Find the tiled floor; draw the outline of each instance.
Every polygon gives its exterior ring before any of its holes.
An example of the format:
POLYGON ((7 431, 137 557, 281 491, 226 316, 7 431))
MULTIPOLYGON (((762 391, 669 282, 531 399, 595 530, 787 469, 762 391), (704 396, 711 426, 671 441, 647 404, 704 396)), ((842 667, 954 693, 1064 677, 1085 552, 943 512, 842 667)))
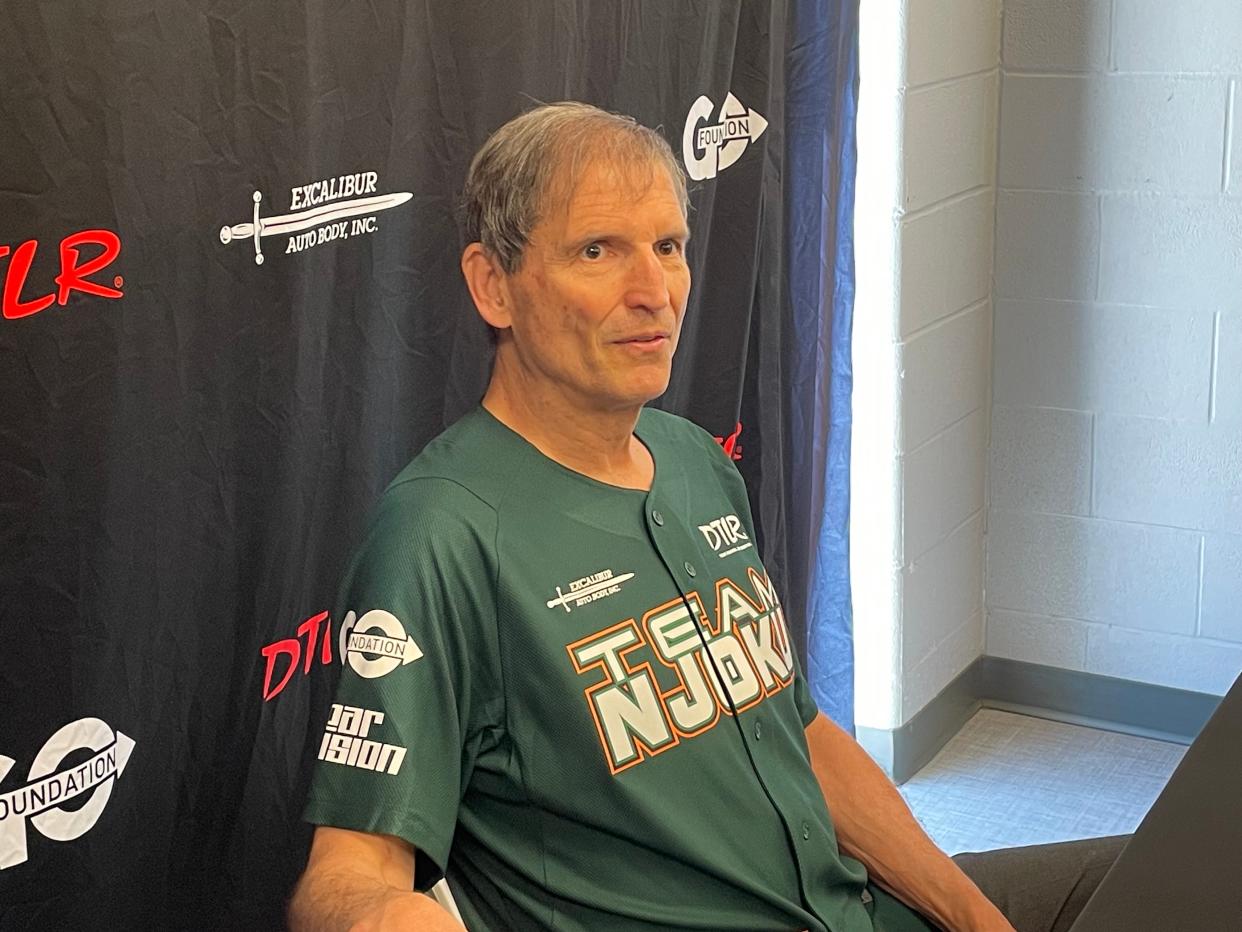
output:
POLYGON ((927 832, 948 854, 1132 832, 1166 783, 1186 749, 1178 745, 988 709, 979 711, 930 763, 900 789, 927 832))

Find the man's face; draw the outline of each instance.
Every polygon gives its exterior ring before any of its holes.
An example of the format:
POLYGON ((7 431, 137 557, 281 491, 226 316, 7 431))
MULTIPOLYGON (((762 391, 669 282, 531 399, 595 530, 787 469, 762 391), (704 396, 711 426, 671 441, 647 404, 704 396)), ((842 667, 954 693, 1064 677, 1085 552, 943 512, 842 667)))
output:
POLYGON ((532 232, 519 269, 509 277, 513 345, 527 377, 555 388, 578 409, 601 411, 633 408, 661 395, 667 388, 691 282, 684 249, 689 235, 673 183, 662 166, 617 169, 604 162, 589 163, 564 204, 555 200, 532 232))

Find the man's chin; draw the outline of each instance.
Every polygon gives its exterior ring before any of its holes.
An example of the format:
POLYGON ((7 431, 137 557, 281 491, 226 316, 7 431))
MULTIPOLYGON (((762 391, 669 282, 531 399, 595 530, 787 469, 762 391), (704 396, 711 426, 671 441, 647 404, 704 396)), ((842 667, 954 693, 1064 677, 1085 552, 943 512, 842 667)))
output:
POLYGON ((635 405, 642 406, 664 394, 667 390, 670 379, 666 373, 662 378, 656 378, 646 381, 640 386, 636 386, 632 396, 635 405))

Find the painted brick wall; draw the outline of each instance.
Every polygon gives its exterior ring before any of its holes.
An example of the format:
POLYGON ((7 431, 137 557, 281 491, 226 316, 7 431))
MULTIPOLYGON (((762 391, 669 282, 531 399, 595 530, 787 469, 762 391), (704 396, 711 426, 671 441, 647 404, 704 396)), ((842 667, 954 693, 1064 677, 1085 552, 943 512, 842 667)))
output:
POLYGON ((897 212, 899 283, 897 340, 900 354, 900 575, 902 614, 900 630, 901 722, 908 721, 984 651, 984 486, 991 387, 992 275, 1000 47, 1000 0, 909 0, 907 7, 900 202, 897 212))
POLYGON ((987 654, 1220 694, 1242 670, 1242 127, 1234 108, 1242 76, 1242 1, 1231 0, 1005 0, 1002 31, 986 576, 987 654))

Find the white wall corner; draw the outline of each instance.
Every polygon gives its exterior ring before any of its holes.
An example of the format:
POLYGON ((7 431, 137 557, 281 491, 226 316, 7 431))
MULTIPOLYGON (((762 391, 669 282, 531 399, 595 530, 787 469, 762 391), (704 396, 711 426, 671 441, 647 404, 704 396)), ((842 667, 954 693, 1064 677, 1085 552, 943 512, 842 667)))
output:
POLYGON ((855 223, 856 293, 853 338, 854 379, 851 472, 851 574, 854 610, 856 724, 887 731, 902 725, 901 628, 902 607, 900 522, 902 486, 901 449, 901 349, 898 339, 900 296, 899 216, 902 192, 902 136, 906 58, 907 1, 863 3, 860 12, 860 75, 855 223))

